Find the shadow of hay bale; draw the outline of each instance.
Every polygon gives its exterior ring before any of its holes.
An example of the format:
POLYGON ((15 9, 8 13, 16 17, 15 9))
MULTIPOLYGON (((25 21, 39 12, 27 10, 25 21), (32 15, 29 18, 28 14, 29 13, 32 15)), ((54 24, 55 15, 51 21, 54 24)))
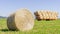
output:
POLYGON ((50 19, 46 19, 46 21, 50 21, 50 19))
POLYGON ((0 31, 4 32, 11 31, 17 31, 15 30, 4 29, 0 29, 0 31))

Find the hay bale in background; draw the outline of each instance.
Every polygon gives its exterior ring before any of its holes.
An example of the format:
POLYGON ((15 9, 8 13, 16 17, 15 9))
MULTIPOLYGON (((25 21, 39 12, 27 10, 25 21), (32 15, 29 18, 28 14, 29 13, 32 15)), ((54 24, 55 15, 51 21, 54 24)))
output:
POLYGON ((37 20, 39 20, 43 19, 43 17, 42 12, 38 11, 34 12, 35 15, 37 20))
POLYGON ((47 12, 42 12, 44 21, 46 18, 47 20, 46 16, 47 18, 46 13, 47 12))
POLYGON ((18 30, 23 31, 27 31, 32 29, 34 25, 34 18, 29 10, 25 9, 21 9, 17 11, 13 14, 7 18, 7 25, 9 30, 18 30))
POLYGON ((52 16, 50 15, 52 15, 50 11, 47 12, 50 20, 52 19, 52 16))
POLYGON ((49 18, 49 16, 46 10, 45 12, 45 16, 48 21, 49 18))
POLYGON ((41 19, 41 20, 55 20, 58 19, 58 13, 57 12, 52 12, 47 10, 40 10, 35 12, 35 16, 39 19, 41 19), (36 13, 38 16, 36 16, 36 13), (43 16, 41 17, 41 15, 43 16), (42 19, 41 18, 42 18, 42 19))

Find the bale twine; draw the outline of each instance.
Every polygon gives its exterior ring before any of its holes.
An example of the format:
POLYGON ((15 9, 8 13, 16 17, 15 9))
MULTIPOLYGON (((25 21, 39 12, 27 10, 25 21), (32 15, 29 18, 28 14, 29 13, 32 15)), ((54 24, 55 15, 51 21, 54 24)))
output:
POLYGON ((9 30, 18 30, 23 31, 27 31, 32 29, 34 25, 34 19, 30 11, 26 9, 21 9, 19 10, 18 10, 7 18, 7 25, 9 30))

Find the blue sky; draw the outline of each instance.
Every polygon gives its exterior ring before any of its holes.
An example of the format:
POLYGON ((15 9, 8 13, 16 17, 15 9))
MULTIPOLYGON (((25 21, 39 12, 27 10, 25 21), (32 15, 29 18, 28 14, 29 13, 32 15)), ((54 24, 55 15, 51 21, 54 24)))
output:
POLYGON ((11 13, 16 11, 18 9, 23 8, 27 8, 33 13, 37 10, 48 10, 57 11, 59 14, 59 18, 60 16, 60 0, 0 0, 0 16, 7 16, 11 13))

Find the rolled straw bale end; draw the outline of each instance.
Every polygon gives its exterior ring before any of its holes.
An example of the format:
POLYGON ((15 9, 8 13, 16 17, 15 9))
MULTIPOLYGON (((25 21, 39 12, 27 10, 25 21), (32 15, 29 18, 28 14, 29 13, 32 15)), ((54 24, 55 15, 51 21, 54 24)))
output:
POLYGON ((12 14, 14 15, 8 17, 7 21, 7 25, 9 29, 14 30, 27 31, 32 29, 34 25, 34 18, 31 12, 27 9, 21 9, 19 10, 18 10, 14 13, 16 14, 12 14))

